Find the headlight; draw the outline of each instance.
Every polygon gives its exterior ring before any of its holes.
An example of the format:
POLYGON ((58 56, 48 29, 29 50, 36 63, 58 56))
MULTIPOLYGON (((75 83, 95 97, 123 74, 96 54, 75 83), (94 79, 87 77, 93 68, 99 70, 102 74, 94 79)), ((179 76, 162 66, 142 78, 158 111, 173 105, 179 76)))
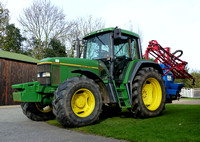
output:
POLYGON ((38 73, 37 75, 38 79, 40 77, 50 77, 50 72, 41 72, 43 73, 38 73))
POLYGON ((37 75, 38 79, 40 77, 40 73, 38 73, 37 75))
POLYGON ((50 77, 50 72, 44 72, 43 74, 42 72, 42 77, 50 77))

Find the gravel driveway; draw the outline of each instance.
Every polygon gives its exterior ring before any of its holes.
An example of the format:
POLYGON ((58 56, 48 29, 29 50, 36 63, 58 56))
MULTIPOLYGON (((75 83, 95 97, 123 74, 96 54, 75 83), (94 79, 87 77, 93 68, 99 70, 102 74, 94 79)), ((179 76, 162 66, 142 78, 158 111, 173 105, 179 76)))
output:
POLYGON ((52 126, 44 122, 37 122, 29 120, 22 112, 20 107, 18 106, 4 107, 6 106, 0 106, 0 142, 122 142, 122 141, 111 138, 106 138, 102 136, 99 136, 82 133, 77 132, 69 130, 63 128, 59 128, 55 126, 52 126))

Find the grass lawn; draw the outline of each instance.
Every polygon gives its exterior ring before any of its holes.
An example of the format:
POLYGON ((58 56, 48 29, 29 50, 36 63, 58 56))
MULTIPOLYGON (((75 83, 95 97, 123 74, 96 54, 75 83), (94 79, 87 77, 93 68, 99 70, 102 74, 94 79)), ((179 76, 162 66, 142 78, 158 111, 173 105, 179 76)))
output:
POLYGON ((183 97, 180 99, 200 99, 200 98, 189 98, 183 97))
MULTIPOLYGON (((96 124, 88 126, 77 128, 69 128, 73 130, 101 135, 108 137, 112 137, 118 139, 122 139, 130 141, 143 142, 143 141, 148 142, 173 142, 171 141, 180 142, 187 142, 200 141, 200 105, 193 105, 167 104, 162 116, 146 119, 136 119, 132 118, 129 112, 125 110, 117 116, 111 117, 100 118, 100 119, 96 124)), ((61 127, 63 127, 55 120, 50 120, 52 121, 47 121, 47 123, 61 127)))

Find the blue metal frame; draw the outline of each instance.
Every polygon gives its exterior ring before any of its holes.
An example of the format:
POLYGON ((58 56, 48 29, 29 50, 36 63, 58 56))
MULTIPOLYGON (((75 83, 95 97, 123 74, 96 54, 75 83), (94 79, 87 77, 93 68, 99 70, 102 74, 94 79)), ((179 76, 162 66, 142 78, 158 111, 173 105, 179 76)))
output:
MULTIPOLYGON (((164 82, 165 80, 166 92, 167 96, 165 97, 168 99, 170 99, 170 101, 176 99, 178 99, 176 98, 180 96, 178 96, 180 91, 181 91, 181 88, 185 85, 182 83, 174 83, 174 79, 173 74, 172 72, 168 72, 167 74, 163 76, 164 82)), ((168 67, 163 64, 160 64, 160 65, 163 70, 164 75, 168 70, 164 68, 168 67)))

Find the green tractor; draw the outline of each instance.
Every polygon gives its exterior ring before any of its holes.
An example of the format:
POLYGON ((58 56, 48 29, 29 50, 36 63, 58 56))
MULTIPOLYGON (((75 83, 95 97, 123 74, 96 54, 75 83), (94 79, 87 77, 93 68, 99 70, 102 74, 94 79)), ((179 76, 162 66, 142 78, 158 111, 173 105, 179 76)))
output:
POLYGON ((46 58, 38 62, 37 67, 37 81, 28 83, 14 85, 11 87, 18 90, 12 94, 14 101, 23 102, 21 105, 23 112, 29 119, 37 121, 42 121, 56 118, 61 124, 67 127, 77 127, 91 124, 98 120, 101 113, 112 107, 113 112, 122 108, 127 108, 134 117, 144 118, 157 116, 161 114, 165 107, 166 95, 164 80, 162 78, 163 71, 160 66, 156 63, 143 59, 139 35, 132 32, 117 28, 107 28, 93 32, 83 37, 83 45, 80 51, 80 46, 76 46, 77 52, 77 58, 58 57, 50 58, 46 58), (84 53, 80 58, 80 52, 84 53))

